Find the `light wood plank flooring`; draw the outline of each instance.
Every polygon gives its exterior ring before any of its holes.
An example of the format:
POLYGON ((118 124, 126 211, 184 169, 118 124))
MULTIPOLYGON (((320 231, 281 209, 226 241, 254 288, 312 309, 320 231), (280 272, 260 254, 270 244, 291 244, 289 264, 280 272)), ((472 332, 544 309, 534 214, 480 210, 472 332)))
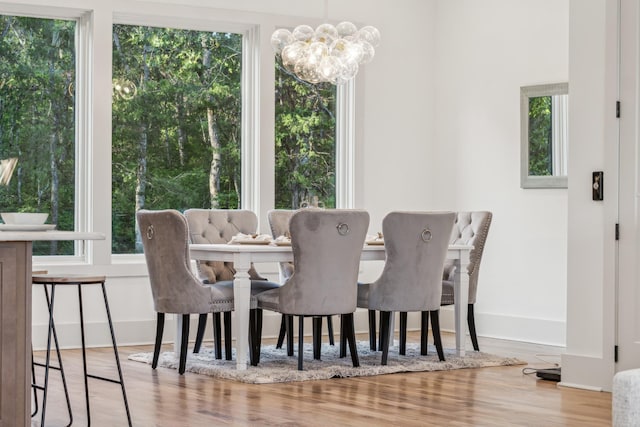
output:
MULTIPOLYGON (((267 385, 249 385, 188 373, 181 377, 173 370, 159 368, 153 371, 149 365, 126 360, 129 354, 142 351, 151 351, 151 345, 119 348, 134 426, 146 427, 211 426, 455 426, 611 426, 611 394, 558 387, 556 383, 536 379, 535 375, 523 375, 523 366, 471 369, 437 372, 397 374, 369 377, 267 385)), ((126 426, 126 419, 119 386, 90 379, 92 426, 126 426)), ((530 363, 528 367, 547 368, 560 361, 557 348, 480 338, 480 346, 483 351, 506 356, 516 356, 530 363)), ((63 360, 70 382, 75 425, 86 425, 80 350, 64 350, 63 360)), ((57 373, 53 371, 51 392, 47 413, 47 425, 56 426, 66 425, 66 415, 57 373)), ((90 373, 112 375, 115 369, 112 350, 108 349, 89 349, 90 373)), ((443 334, 445 347, 454 347, 454 337, 450 334, 443 334)), ((417 334, 411 332, 408 339, 417 341, 417 334)))

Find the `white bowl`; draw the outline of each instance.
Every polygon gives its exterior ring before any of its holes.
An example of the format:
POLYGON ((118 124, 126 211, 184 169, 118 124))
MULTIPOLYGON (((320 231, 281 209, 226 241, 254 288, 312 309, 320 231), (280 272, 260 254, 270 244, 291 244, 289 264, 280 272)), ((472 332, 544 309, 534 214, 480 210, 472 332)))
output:
POLYGON ((11 212, 9 213, 0 213, 1 218, 5 224, 22 225, 40 225, 44 224, 47 219, 49 215, 48 213, 29 213, 11 212))

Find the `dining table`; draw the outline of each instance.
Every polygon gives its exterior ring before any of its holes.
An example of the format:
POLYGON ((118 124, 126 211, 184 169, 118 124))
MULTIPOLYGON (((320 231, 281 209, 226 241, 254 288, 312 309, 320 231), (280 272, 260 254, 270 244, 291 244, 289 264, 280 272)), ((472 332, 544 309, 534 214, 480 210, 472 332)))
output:
POLYGON ((0 426, 31 426, 31 320, 32 308, 31 290, 32 268, 32 246, 34 241, 91 240, 105 239, 105 233, 93 232, 62 231, 47 229, 39 230, 37 226, 18 227, 2 224, 2 228, 10 231, 0 231, 0 426))
MULTIPOLYGON (((251 283, 249 272, 252 264, 279 262, 294 262, 293 254, 291 245, 278 245, 273 242, 266 244, 262 242, 250 243, 248 244, 227 243, 215 244, 190 244, 190 258, 199 261, 216 261, 233 262, 236 272, 234 278, 234 306, 235 316, 233 329, 236 339, 236 370, 247 370, 249 343, 249 330, 250 296, 251 283)), ((468 301, 469 277, 467 271, 470 252, 474 246, 462 245, 450 245, 447 252, 447 259, 451 259, 455 265, 454 280, 454 292, 455 302, 454 306, 456 354, 464 357, 467 331, 467 325, 466 318, 468 301)), ((361 261, 385 261, 385 249, 383 244, 365 244, 362 249, 361 256, 361 261)), ((176 316, 177 323, 175 343, 180 343, 180 324, 182 316, 176 316)))

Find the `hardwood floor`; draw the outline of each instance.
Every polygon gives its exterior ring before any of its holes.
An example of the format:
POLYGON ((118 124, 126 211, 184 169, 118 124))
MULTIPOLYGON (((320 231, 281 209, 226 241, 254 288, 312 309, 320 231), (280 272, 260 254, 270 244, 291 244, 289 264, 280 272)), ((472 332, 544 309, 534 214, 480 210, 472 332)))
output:
MULTIPOLYGON (((518 366, 400 374, 282 384, 250 385, 188 373, 180 377, 175 370, 160 368, 153 371, 149 365, 127 360, 129 354, 142 351, 151 351, 151 346, 119 347, 134 426, 146 427, 209 426, 227 425, 234 426, 426 426, 611 426, 611 394, 558 387, 557 383, 535 379, 535 375, 523 375, 524 365, 518 366)), ((91 407, 91 422, 93 426, 126 426, 126 418, 119 386, 90 379, 91 407)), ((480 338, 480 346, 483 351, 506 356, 516 356, 530 363, 528 367, 547 368, 560 361, 557 348, 480 338)), ((75 425, 86 425, 80 350, 65 350, 62 355, 70 386, 75 425)), ((66 425, 65 407, 57 372, 51 372, 52 383, 47 410, 47 426, 66 425)), ((112 375, 115 370, 112 349, 88 349, 90 373, 112 375)), ((450 334, 443 334, 444 345, 452 348, 454 337, 450 334)), ((417 334, 409 333, 409 340, 417 340, 417 334)))

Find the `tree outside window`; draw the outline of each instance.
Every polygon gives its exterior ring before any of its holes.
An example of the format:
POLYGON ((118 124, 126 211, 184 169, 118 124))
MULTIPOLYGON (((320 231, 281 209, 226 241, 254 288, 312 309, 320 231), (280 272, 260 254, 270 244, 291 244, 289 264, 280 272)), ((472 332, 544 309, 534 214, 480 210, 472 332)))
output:
POLYGON ((278 58, 276 66, 275 96, 276 100, 275 113, 275 207, 282 209, 295 209, 309 205, 318 205, 328 208, 336 208, 336 87, 328 83, 312 84, 299 79, 284 68, 278 58))
MULTIPOLYGON (((75 96, 75 72, 76 52, 75 43, 76 21, 0 15, 0 159, 18 157, 16 169, 8 186, 0 186, 1 211, 6 212, 45 212, 49 214, 48 222, 57 226, 61 230, 73 230, 75 222, 75 96)), ((73 242, 34 242, 33 253, 37 255, 71 255, 74 250, 73 242)))
POLYGON ((113 29, 113 73, 114 83, 113 106, 112 175, 113 253, 141 252, 140 240, 136 237, 135 212, 142 209, 238 208, 242 188, 240 179, 241 79, 242 35, 126 25, 115 25, 113 29))

